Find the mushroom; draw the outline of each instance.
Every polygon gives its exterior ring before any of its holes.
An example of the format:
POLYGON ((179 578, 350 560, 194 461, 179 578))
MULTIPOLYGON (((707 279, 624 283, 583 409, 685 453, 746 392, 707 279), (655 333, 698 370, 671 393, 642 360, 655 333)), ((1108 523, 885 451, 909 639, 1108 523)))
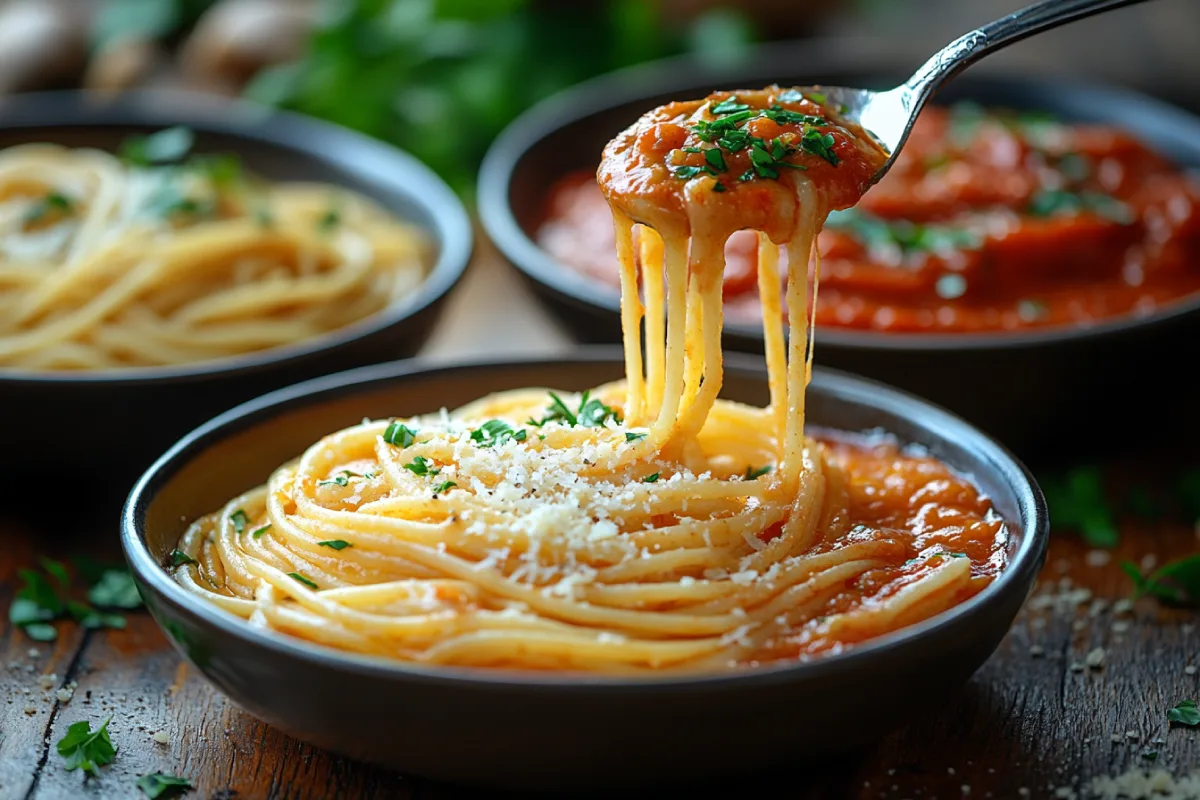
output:
POLYGON ((241 87, 262 68, 295 60, 302 55, 317 19, 317 5, 309 0, 220 0, 201 17, 179 52, 182 75, 198 84, 206 85, 223 84, 241 87))

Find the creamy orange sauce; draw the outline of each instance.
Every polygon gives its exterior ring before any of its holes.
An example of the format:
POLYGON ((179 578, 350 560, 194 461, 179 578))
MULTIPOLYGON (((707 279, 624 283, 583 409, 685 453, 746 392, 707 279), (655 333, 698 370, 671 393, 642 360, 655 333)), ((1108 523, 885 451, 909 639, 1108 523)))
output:
MULTIPOLYGON (((1200 190, 1196 182, 1132 136, 1109 126, 1062 123, 1042 115, 1021 115, 962 106, 926 109, 890 173, 849 214, 833 214, 818 240, 823 272, 815 319, 819 326, 902 332, 991 332, 1095 323, 1128 314, 1145 314, 1200 291, 1200 190)), ((609 208, 591 173, 583 171, 567 176, 550 191, 545 221, 538 231, 538 242, 561 262, 606 285, 617 285, 618 273, 609 208)), ((724 296, 726 313, 731 321, 753 322, 760 313, 755 271, 757 243, 752 232, 732 231, 725 244, 724 296)), ((836 129, 838 153, 849 154, 836 129)), ((837 172, 831 166, 815 163, 814 169, 837 172)))

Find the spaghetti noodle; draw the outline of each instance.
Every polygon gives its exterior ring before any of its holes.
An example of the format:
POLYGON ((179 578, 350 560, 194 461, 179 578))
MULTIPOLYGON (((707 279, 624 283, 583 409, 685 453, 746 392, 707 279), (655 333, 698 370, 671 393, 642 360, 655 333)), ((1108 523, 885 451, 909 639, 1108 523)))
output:
POLYGON ((236 161, 226 157, 197 157, 181 162, 191 137, 182 129, 170 129, 140 143, 141 158, 133 161, 100 151, 41 144, 13 147, 0 152, 0 366, 37 370, 86 370, 173 365, 232 356, 288 344, 335 330, 375 313, 410 293, 424 278, 427 246, 423 234, 354 192, 317 184, 265 184, 242 174, 236 161), (154 154, 173 142, 178 146, 159 161, 154 154))
MULTIPOLYGON (((884 154, 859 130, 812 100, 771 89, 663 107, 647 115, 607 147, 599 178, 613 207, 621 262, 626 379, 577 396, 534 388, 491 395, 459 409, 402 420, 368 421, 325 437, 258 487, 191 525, 170 562, 181 584, 251 623, 337 648, 419 663, 636 674, 652 671, 708 671, 830 652, 932 615, 978 592, 1004 564, 1005 528, 983 496, 939 462, 883 442, 815 441, 804 430, 804 393, 811 370, 810 328, 803 315, 792 315, 790 342, 783 341, 776 242, 787 244, 794 264, 805 264, 826 209, 853 204, 884 154), (722 242, 731 231, 748 227, 761 230, 759 255, 771 400, 766 409, 718 399, 722 381, 720 337, 722 242), (633 219, 646 226, 639 235, 640 261, 633 258, 633 219)), ((787 291, 792 307, 805 308, 808 274, 791 274, 787 291)))

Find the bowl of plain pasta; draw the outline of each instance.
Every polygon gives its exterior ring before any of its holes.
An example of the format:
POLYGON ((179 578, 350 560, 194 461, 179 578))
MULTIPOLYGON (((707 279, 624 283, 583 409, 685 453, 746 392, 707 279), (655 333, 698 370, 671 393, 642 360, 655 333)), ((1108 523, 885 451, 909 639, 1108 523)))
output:
POLYGON ((28 455, 19 466, 23 470, 47 464, 142 469, 170 442, 211 415, 270 389, 335 370, 411 354, 424 342, 444 297, 460 276, 471 253, 471 229, 463 207, 439 179, 411 157, 353 133, 315 121, 210 97, 165 93, 134 94, 112 101, 58 93, 6 99, 0 141, 0 381, 6 412, 1 432, 9 446, 28 455), (82 414, 87 416, 87 436, 69 433, 82 414))
MULTIPOLYGON (((811 368, 811 318, 779 311, 780 250, 805 255, 829 210, 854 204, 883 155, 861 129, 832 109, 776 87, 657 108, 609 145, 600 177, 615 216, 623 273, 623 350, 583 351, 567 359, 424 368, 403 363, 370 367, 291 387, 230 411, 184 438, 143 476, 126 504, 121 537, 147 605, 183 654, 241 706, 296 736, 351 755, 440 779, 523 787, 704 777, 841 752, 876 736, 965 680, 996 647, 1026 596, 1043 557, 1048 527, 1044 504, 1031 476, 1003 448, 952 415, 880 384, 811 368), (730 230, 760 230, 758 269, 763 272, 765 359, 722 352, 720 241, 730 230), (687 169, 718 160, 678 122, 698 120, 720 141, 770 134, 772 165, 757 171, 738 149, 722 154, 720 170, 687 169), (635 260, 629 232, 636 221, 655 236, 635 260), (822 144, 817 156, 795 145, 804 136, 822 144)), ((816 288, 804 269, 783 284, 795 308, 816 288)))

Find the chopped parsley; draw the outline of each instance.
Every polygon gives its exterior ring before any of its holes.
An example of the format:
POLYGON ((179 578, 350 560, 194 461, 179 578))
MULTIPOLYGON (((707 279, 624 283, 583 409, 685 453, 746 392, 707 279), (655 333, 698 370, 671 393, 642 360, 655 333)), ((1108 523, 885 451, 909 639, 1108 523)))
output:
POLYGON ((249 518, 245 511, 239 508, 232 513, 230 519, 237 534, 241 534, 249 522, 249 518))
POLYGON ((414 457, 413 461, 407 464, 403 465, 403 468, 419 476, 427 476, 431 477, 436 475, 440 472, 440 468, 431 466, 432 462, 420 455, 414 457))
POLYGON ((259 528, 258 528, 252 532, 251 536, 255 539, 261 538, 261 536, 268 532, 272 529, 273 525, 269 523, 259 528))
POLYGON ((51 215, 67 215, 74 209, 74 202, 70 198, 58 191, 51 191, 33 205, 25 214, 24 219, 25 224, 34 224, 42 221, 51 215))
POLYGON ((451 488, 456 487, 457 483, 451 480, 445 480, 433 488, 433 495, 436 499, 437 496, 446 492, 451 488))
POLYGON ((1039 481, 1046 497, 1052 524, 1057 528, 1077 529, 1089 546, 1107 549, 1117 546, 1119 536, 1111 511, 1106 501, 1103 476, 1099 468, 1094 466, 1085 466, 1068 471, 1065 475, 1047 477, 1039 481))
POLYGON ((56 743, 57 752, 66 759, 65 769, 69 771, 80 769, 86 774, 99 775, 98 767, 111 763, 115 759, 116 748, 111 741, 107 727, 112 717, 109 717, 96 731, 92 731, 89 722, 81 721, 70 725, 65 736, 56 743))
POLYGON ((340 540, 330 540, 318 542, 318 546, 327 547, 339 551, 349 547, 353 547, 351 543, 338 539, 340 540))
POLYGON ((549 392, 550 401, 545 414, 541 420, 529 419, 528 423, 539 428, 550 422, 560 422, 572 427, 578 426, 587 427, 602 427, 610 420, 621 422, 620 413, 597 398, 591 398, 587 390, 581 394, 579 408, 573 412, 555 392, 549 392))
POLYGON ((1061 215, 1077 215, 1083 213, 1091 213, 1122 224, 1131 224, 1135 219, 1135 215, 1127 204, 1109 195, 1091 191, 1074 192, 1044 188, 1037 191, 1030 200, 1026 210, 1033 217, 1047 217, 1061 215))
POLYGON ((898 251, 902 254, 928 252, 944 253, 963 249, 976 249, 982 245, 982 237, 974 231, 958 226, 916 223, 906 220, 885 220, 854 209, 830 212, 825 228, 839 231, 851 236, 873 251, 898 251))
POLYGON ((345 475, 339 475, 329 480, 322 480, 317 482, 317 486, 328 485, 337 485, 343 487, 348 486, 348 477, 345 475))
POLYGON ((288 573, 288 576, 314 590, 318 589, 318 585, 311 580, 296 572, 288 573))
POLYGON ((403 448, 412 445, 418 432, 408 428, 404 425, 397 422, 393 422, 388 425, 383 435, 383 439, 386 443, 403 448))
POLYGON ((1192 606, 1200 604, 1200 554, 1193 554, 1167 563, 1148 574, 1143 574, 1136 565, 1128 561, 1122 562, 1121 567, 1134 583, 1133 597, 1151 596, 1170 605, 1183 606, 1192 606))
POLYGON ((657 481, 660 476, 660 472, 655 472, 643 478, 643 483, 653 483, 657 481))
POLYGON ((96 606, 104 608, 136 609, 142 606, 142 600, 131 574, 125 569, 109 569, 104 571, 99 581, 91 587, 87 595, 88 600, 96 606))
POLYGON ((337 228, 341 221, 341 215, 339 210, 335 207, 330 207, 320 218, 317 223, 318 230, 323 233, 328 233, 337 228))
POLYGON ((1195 701, 1189 700, 1184 700, 1179 702, 1167 711, 1168 720, 1170 724, 1180 725, 1190 727, 1200 726, 1200 712, 1195 701))
POLYGON ((514 430, 510 424, 502 420, 494 419, 486 422, 478 429, 471 431, 470 438, 480 446, 485 448, 503 444, 511 440, 522 442, 526 440, 527 436, 525 429, 514 430))
POLYGON ((199 563, 186 553, 178 549, 173 549, 168 557, 168 562, 171 567, 177 567, 182 565, 199 563))
POLYGON ((746 104, 738 102, 736 95, 732 95, 723 101, 712 106, 711 110, 714 114, 723 115, 738 113, 748 111, 751 107, 746 104))
POLYGON ((759 468, 748 466, 745 472, 744 476, 746 480, 753 480, 772 472, 772 465, 767 465, 759 468))
POLYGON ((715 147, 705 150, 704 156, 707 163, 711 168, 720 172, 726 170, 726 166, 723 154, 720 148, 715 147))
POLYGON ((193 132, 188 127, 176 126, 145 136, 132 137, 124 142, 120 149, 120 155, 127 162, 136 166, 147 166, 177 162, 183 159, 190 151, 194 142, 193 132))
POLYGON ((827 102, 827 97, 824 93, 814 92, 805 93, 805 98, 818 105, 823 105, 827 102))
POLYGON ((834 137, 829 133, 822 133, 816 129, 808 128, 801 138, 801 146, 805 151, 822 158, 834 166, 840 164, 840 158, 832 151, 835 143, 834 137))
POLYGON ((193 788, 190 780, 182 777, 157 772, 141 776, 136 783, 137 788, 151 800, 161 800, 175 796, 193 788))
POLYGON ((647 436, 647 433, 629 432, 625 432, 625 438, 627 442, 632 442, 637 441, 643 439, 647 436))

